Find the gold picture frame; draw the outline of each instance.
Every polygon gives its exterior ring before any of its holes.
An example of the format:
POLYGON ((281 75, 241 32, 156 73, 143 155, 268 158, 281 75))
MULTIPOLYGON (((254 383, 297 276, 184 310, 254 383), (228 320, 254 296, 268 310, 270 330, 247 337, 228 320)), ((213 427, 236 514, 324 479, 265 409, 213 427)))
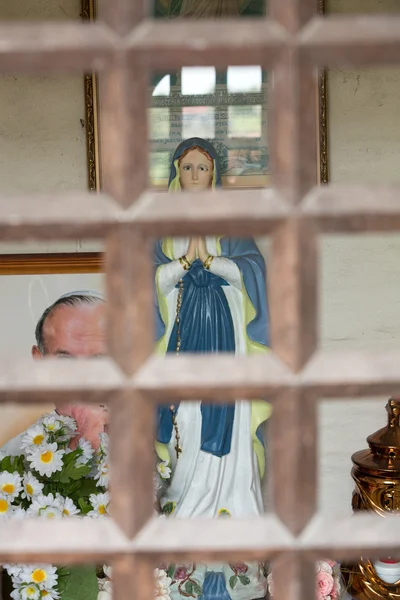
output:
MULTIPOLYGON (((320 184, 327 184, 329 180, 328 140, 328 126, 327 103, 327 76, 326 69, 321 69, 319 73, 318 86, 318 128, 319 178, 320 184)), ((317 14, 321 16, 325 15, 325 0, 317 0, 317 14)))
MULTIPOLYGON (((95 191, 100 189, 101 181, 100 144, 99 106, 99 88, 97 75, 92 73, 85 75, 85 113, 87 150, 88 180, 89 190, 95 191)), ((327 96, 327 78, 325 69, 320 69, 318 83, 318 148, 319 154, 318 158, 319 180, 320 184, 327 184, 329 180, 328 141, 327 96)), ((82 0, 81 17, 88 21, 95 20, 97 15, 97 7, 96 0, 82 0)), ((244 183, 238 181, 234 187, 262 187, 268 184, 268 175, 264 176, 255 175, 251 181, 244 183)), ((325 15, 325 0, 317 0, 317 15, 325 15)), ((155 185, 156 190, 165 187, 155 185)), ((222 177, 223 183, 226 178, 222 177)))
MULTIPOLYGON (((99 93, 98 78, 96 73, 86 73, 84 77, 85 118, 86 142, 88 182, 88 187, 90 191, 96 191, 100 190, 101 182, 100 143, 99 102, 99 93)), ((97 16, 97 7, 96 0, 81 0, 81 18, 85 21, 94 21, 97 16)))
MULTIPOLYGON (((97 273, 103 271, 103 255, 98 251, 88 253, 19 254, 3 255, 0 264, 0 275, 46 274, 55 273, 65 274, 84 273, 97 273)), ((101 169, 99 91, 98 76, 94 73, 84 74, 85 119, 88 184, 89 190, 96 194, 101 188, 101 169)), ((318 160, 319 180, 321 184, 327 184, 329 179, 328 141, 327 96, 327 79, 325 70, 321 70, 318 79, 318 141, 319 151, 318 160)), ((81 16, 83 20, 88 21, 96 20, 97 8, 96 0, 81 0, 81 16)), ((251 183, 247 180, 245 187, 263 187, 269 175, 259 176, 255 175, 251 183)), ((317 13, 322 16, 325 12, 325 0, 317 0, 317 13)), ((240 183, 237 187, 243 187, 240 183)))

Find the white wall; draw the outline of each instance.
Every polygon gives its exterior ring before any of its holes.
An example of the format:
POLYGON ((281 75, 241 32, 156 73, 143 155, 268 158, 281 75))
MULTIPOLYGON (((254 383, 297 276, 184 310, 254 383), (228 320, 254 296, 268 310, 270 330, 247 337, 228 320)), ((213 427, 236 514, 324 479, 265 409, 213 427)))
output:
MULTIPOLYGON (((17 74, 0 75, 0 179, 2 192, 12 194, 28 192, 52 192, 76 189, 87 190, 86 134, 82 124, 85 118, 83 74, 68 75, 55 73, 44 76, 17 74)), ((55 2, 44 0, 13 0, 0 3, 0 20, 47 20, 68 21, 80 19, 81 0, 59 0, 55 2)), ((23 252, 50 252, 58 251, 73 252, 97 250, 101 249, 98 244, 81 244, 77 242, 48 242, 44 243, 30 242, 24 244, 23 252)), ((2 244, 0 239, 0 253, 21 253, 22 245, 2 244)))
MULTIPOLYGON (((85 189, 87 173, 86 166, 85 132, 80 123, 85 117, 83 86, 83 75, 54 74, 43 76, 12 74, 0 77, 0 101, 1 105, 0 136, 0 179, 3 192, 49 191, 73 189, 85 189)), ((80 0, 59 0, 53 3, 46 0, 15 0, 0 3, 0 20, 50 20, 65 21, 78 20, 80 12, 80 0)))
MULTIPOLYGON (((84 117, 81 77, 28 78, 19 76, 0 80, 0 178, 2 187, 10 191, 77 189, 86 189, 85 137, 79 121, 84 117)), ((367 349, 389 350, 399 347, 400 317, 399 236, 349 237, 332 236, 321 239, 321 343, 323 347, 336 350, 367 349)), ((358 71, 338 70, 329 73, 329 130, 331 181, 397 181, 400 150, 400 110, 398 101, 400 89, 400 69, 363 69, 358 71)), ((345 400, 339 403, 322 402, 320 412, 320 501, 323 509, 350 511, 352 484, 350 476, 351 453, 366 446, 365 437, 385 423, 384 398, 365 401, 345 400)), ((26 354, 31 346, 34 320, 30 312, 27 279, 0 278, 0 352, 7 340, 14 349, 26 354)), ((26 14, 26 18, 79 18, 79 0, 60 0, 57 4, 43 0, 35 0, 35 8, 26 0, 12 1, 1 5, 0 17, 10 19, 26 14)), ((400 9, 397 0, 328 0, 328 10, 337 12, 390 11, 396 12, 400 9)), ((61 276, 49 286, 43 276, 50 298, 69 289, 81 287, 82 282, 71 276, 61 276)), ((40 286, 35 284, 34 314, 39 313, 46 297, 41 295, 40 286)), ((101 286, 100 280, 92 280, 90 286, 101 286)), ((17 414, 8 412, 9 419, 17 414)))
MULTIPOLYGON (((399 349, 400 332, 400 235, 386 235, 382 236, 325 236, 321 241, 322 254, 321 269, 321 330, 323 347, 336 351, 373 349, 380 351, 399 349)), ((332 182, 354 182, 383 183, 399 181, 400 135, 400 109, 398 100, 400 92, 400 68, 365 69, 331 71, 328 76, 330 177, 332 182)), ((386 424, 385 405, 387 398, 378 398, 363 401, 345 400, 338 404, 331 401, 322 402, 320 410, 320 505, 325 510, 350 510, 351 494, 353 486, 350 474, 352 453, 367 446, 365 437, 386 424)), ((400 12, 398 0, 327 0, 327 11, 338 13, 359 13, 400 12)))

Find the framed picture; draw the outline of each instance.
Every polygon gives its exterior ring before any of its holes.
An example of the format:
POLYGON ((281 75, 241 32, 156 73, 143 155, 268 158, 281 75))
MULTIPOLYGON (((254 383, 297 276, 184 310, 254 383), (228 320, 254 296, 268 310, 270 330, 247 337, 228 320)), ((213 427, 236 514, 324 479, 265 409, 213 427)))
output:
MULTIPOLYGON (((166 190, 171 160, 174 150, 182 140, 194 136, 202 137, 210 141, 218 151, 221 166, 223 187, 238 188, 260 188, 270 185, 270 161, 266 131, 268 75, 256 66, 243 67, 231 67, 218 71, 212 67, 184 68, 177 72, 154 74, 149 88, 150 136, 150 185, 153 189, 166 190)), ((219 18, 221 11, 221 2, 204 2, 196 0, 155 0, 153 18, 170 19, 181 17, 202 18, 219 18)), ((318 143, 319 148, 318 177, 321 184, 328 183, 328 142, 326 73, 322 69, 319 74, 318 91, 318 143)), ((93 139, 88 140, 88 162, 94 174, 93 180, 99 180, 100 164, 98 160, 92 165, 92 158, 97 156, 99 146, 98 83, 96 76, 87 75, 87 118, 91 122, 88 131, 93 131, 93 139)), ((265 0, 239 0, 224 4, 224 9, 231 16, 244 17, 262 17, 265 12, 265 0)), ((96 19, 96 0, 82 0, 82 13, 86 19, 96 19)), ((316 12, 322 16, 325 12, 325 0, 316 0, 316 12)))
MULTIPOLYGON (((45 310, 63 295, 69 296, 74 292, 103 293, 103 278, 102 274, 84 273, 78 274, 50 274, 44 275, 32 274, 5 276, 0 276, 0 284, 2 292, 0 300, 0 326, 2 330, 2 335, 0 341, 0 354, 4 356, 12 356, 22 359, 29 360, 32 356, 32 346, 39 344, 35 334, 36 327, 45 310)), ((30 405, 26 406, 2 405, 0 413, 0 448, 10 439, 27 428, 43 413, 54 408, 43 404, 39 406, 30 405)), ((60 338, 60 352, 65 350, 69 343, 64 334, 63 342, 60 338)), ((67 332, 72 330, 68 323, 60 323, 67 332)), ((71 312, 70 319, 75 319, 76 315, 71 312)), ((79 305, 74 309, 79 312, 79 305)))
MULTIPOLYGON (((153 74, 149 87, 150 130, 149 134, 150 168, 150 185, 154 190, 166 191, 172 154, 182 140, 196 135, 212 142, 219 155, 223 187, 249 189, 270 186, 270 159, 267 136, 268 73, 263 72, 258 65, 217 70, 213 67, 185 68, 175 72, 153 74)), ((74 243, 44 247, 37 244, 32 248, 18 247, 4 251, 1 247, 0 275, 24 275, 58 273, 99 273, 102 269, 102 248, 78 241, 74 243)), ((88 189, 94 193, 101 191, 101 137, 99 79, 96 73, 85 73, 83 79, 84 115, 81 125, 86 139, 86 177, 88 189)), ((155 0, 153 18, 170 19, 180 16, 218 18, 222 9, 231 16, 246 17, 260 17, 264 15, 265 0, 237 0, 230 2, 204 2, 200 0, 155 0)), ((317 91, 318 97, 318 174, 320 183, 328 183, 328 150, 327 95, 325 71, 320 71, 317 91)), ((89 21, 97 19, 97 0, 81 0, 80 15, 74 15, 71 0, 61 0, 72 16, 89 21)), ((324 14, 325 0, 316 0, 318 14, 324 14)), ((58 189, 64 185, 61 181, 58 189)))

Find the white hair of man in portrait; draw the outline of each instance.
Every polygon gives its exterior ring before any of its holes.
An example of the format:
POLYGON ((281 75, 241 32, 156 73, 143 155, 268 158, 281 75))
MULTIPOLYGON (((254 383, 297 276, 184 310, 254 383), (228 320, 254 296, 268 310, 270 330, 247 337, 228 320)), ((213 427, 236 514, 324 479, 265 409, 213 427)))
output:
MULTIPOLYGON (((80 359, 106 356, 105 313, 105 299, 99 292, 88 290, 69 292, 63 295, 44 311, 37 324, 35 331, 36 343, 32 348, 31 353, 34 360, 44 360, 48 358, 67 359, 80 359)), ((77 444, 79 437, 84 437, 97 449, 99 442, 99 433, 103 431, 107 424, 107 412, 105 406, 79 406, 71 404, 57 405, 50 415, 56 413, 73 417, 77 422, 79 435, 72 441, 73 445, 77 444)), ((7 442, 0 450, 8 454, 15 456, 21 453, 20 443, 25 431, 22 431, 15 437, 7 442)))

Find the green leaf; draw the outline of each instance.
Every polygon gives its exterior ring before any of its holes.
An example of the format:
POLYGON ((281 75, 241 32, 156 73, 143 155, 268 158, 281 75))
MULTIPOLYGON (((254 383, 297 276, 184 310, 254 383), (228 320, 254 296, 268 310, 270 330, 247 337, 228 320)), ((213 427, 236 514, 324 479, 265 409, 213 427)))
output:
POLYGON ((238 579, 239 578, 235 575, 232 575, 229 580, 229 584, 232 590, 233 589, 234 589, 237 583, 238 579))
POLYGON ((97 600, 98 592, 98 584, 96 574, 96 570, 94 566, 81 566, 75 567, 76 566, 70 568, 70 575, 65 578, 65 587, 62 593, 62 600, 97 600))
POLYGON ((70 568, 64 567, 57 569, 58 578, 58 582, 57 587, 60 593, 62 599, 67 584, 68 578, 69 577, 71 572, 70 568))
POLYGON ((193 581, 193 589, 194 593, 198 596, 201 596, 202 594, 202 588, 197 582, 193 581))
POLYGON ((250 578, 245 575, 239 575, 239 579, 242 584, 244 585, 248 585, 250 582, 250 578))
POLYGON ((75 460, 83 453, 76 450, 64 455, 63 458, 63 462, 65 466, 75 462, 75 460))
POLYGON ((82 498, 80 498, 79 497, 78 502, 79 507, 84 515, 85 515, 92 510, 92 506, 85 502, 86 501, 82 498))
MULTIPOLYGON (((98 494, 96 493, 102 493, 103 488, 96 486, 96 481, 92 479, 83 479, 78 483, 80 483, 77 490, 79 497, 85 498, 89 498, 92 493, 98 494)), ((72 495, 76 492, 74 491, 71 495, 72 495)))
POLYGON ((78 480, 84 477, 90 473, 91 469, 90 465, 81 465, 77 466, 73 463, 64 464, 63 469, 59 472, 52 474, 52 480, 66 484, 73 480, 78 480))
POLYGON ((175 564, 170 564, 168 567, 167 572, 167 577, 168 575, 172 580, 175 572, 175 564))
POLYGON ((175 509, 176 505, 176 502, 171 501, 169 502, 168 502, 162 507, 161 512, 162 514, 169 515, 173 513, 175 509))
POLYGON ((57 574, 59 578, 62 577, 69 576, 71 571, 69 567, 61 567, 57 569, 57 574))
POLYGON ((24 461, 25 459, 23 455, 14 457, 8 456, 4 457, 0 463, 0 472, 6 471, 12 473, 16 471, 21 475, 25 474, 24 473, 24 461))
POLYGON ((191 596, 193 596, 193 583, 191 581, 187 581, 185 584, 185 592, 191 596))

